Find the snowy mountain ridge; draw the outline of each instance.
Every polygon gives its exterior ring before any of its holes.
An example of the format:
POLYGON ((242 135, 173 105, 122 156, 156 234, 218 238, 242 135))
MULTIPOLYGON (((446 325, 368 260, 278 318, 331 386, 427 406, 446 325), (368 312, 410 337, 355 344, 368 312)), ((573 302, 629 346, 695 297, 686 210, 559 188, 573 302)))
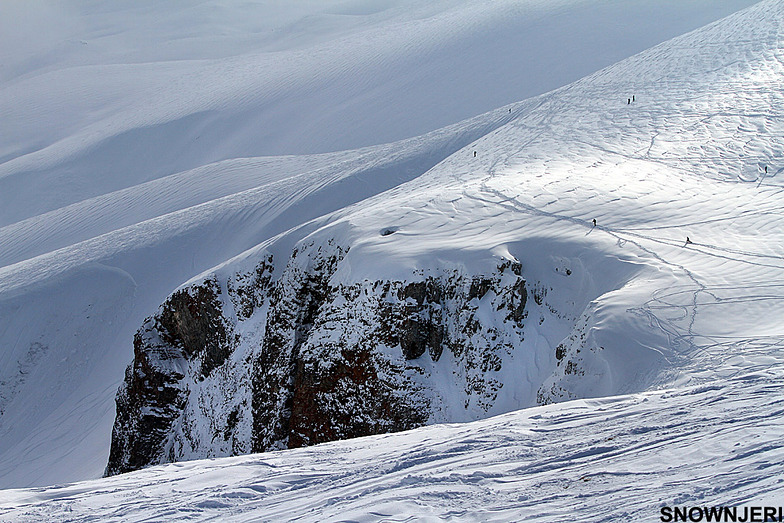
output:
MULTIPOLYGON (((772 105, 760 114, 749 110, 763 96, 778 97, 772 86, 781 65, 770 46, 780 38, 769 10, 757 7, 762 20, 729 19, 663 44, 535 101, 531 108, 407 184, 320 219, 305 231, 295 229, 244 256, 241 271, 228 264, 172 296, 139 333, 133 372, 120 392, 109 473, 124 472, 149 463, 297 446, 408 428, 427 423, 473 419, 526 406, 576 398, 608 396, 670 385, 686 380, 713 380, 722 375, 759 369, 782 360, 775 346, 761 355, 757 346, 768 338, 750 333, 731 342, 706 344, 705 339, 713 339, 724 302, 778 302, 767 284, 758 299, 748 283, 714 285, 709 275, 687 266, 692 249, 723 253, 725 246, 673 239, 696 207, 712 213, 727 184, 745 183, 736 194, 767 194, 761 169, 749 185, 747 162, 763 167, 782 154, 772 105), (667 217, 645 200, 675 195, 690 194, 689 209, 669 208, 667 217), (189 335, 209 324, 221 339, 190 346, 189 335), (684 127, 712 137, 701 149, 680 136, 684 127), (734 55, 714 51, 743 41, 748 58, 741 66, 734 55), (635 77, 634 103, 608 95, 627 87, 627 77, 635 77), (709 83, 720 100, 692 99, 691 92, 709 83), (739 112, 722 111, 726 93, 737 93, 732 103, 739 112), (764 134, 743 133, 759 120, 766 126, 764 134), (727 358, 728 345, 747 359, 741 363, 727 358), (656 233, 635 227, 647 216, 656 233), (687 146, 692 155, 669 155, 687 146), (738 133, 743 134, 745 149, 737 149, 738 133), (168 397, 161 403, 161 382, 168 397), (698 311, 711 307, 711 318, 698 311)), ((735 264, 781 270, 780 255, 736 251, 735 264), (746 258, 767 258, 765 265, 746 258)), ((734 233, 747 234, 738 218, 734 233)), ((690 234, 699 233, 698 224, 689 223, 690 234)))
POLYGON ((0 406, 0 486, 40 485, 99 476, 105 468, 115 411, 113 397, 131 358, 134 332, 181 282, 290 228, 418 176, 449 155, 539 102, 512 103, 564 84, 598 68, 751 4, 753 0, 667 4, 645 0, 629 9, 616 2, 495 2, 415 2, 408 0, 356 3, 344 0, 282 6, 208 1, 195 4, 141 3, 122 0, 98 7, 90 0, 0 4, 0 61, 2 122, 0 197, 0 406), (329 63, 319 59, 341 53, 342 42, 375 33, 376 61, 351 69, 325 89, 329 63), (311 83, 286 92, 293 97, 283 100, 273 78, 285 78, 287 49, 312 51, 311 83), (376 146, 387 139, 404 139, 506 104, 511 105, 431 133, 426 138, 376 146), (399 40, 404 28, 426 48, 386 46, 385 34, 399 40), (364 150, 305 155, 299 153, 330 151, 342 136, 341 147, 370 146, 364 150), (237 87, 215 105, 213 83, 237 87), (171 104, 196 111, 178 120, 171 104), (265 53, 274 53, 285 68, 275 68, 265 53), (504 20, 488 35, 485 21, 504 20), (279 157, 259 156, 282 152, 298 154, 279 157))
MULTIPOLYGON (((115 390, 110 378, 101 390, 91 375, 120 366, 115 353, 84 350, 94 340, 125 346, 140 324, 123 319, 163 303, 136 334, 135 357, 118 401, 118 472, 157 462, 269 449, 446 421, 467 421, 530 406, 579 398, 606 397, 516 412, 460 428, 469 436, 449 437, 444 456, 463 447, 474 459, 471 471, 486 496, 505 492, 502 477, 529 477, 537 486, 529 497, 504 497, 498 517, 563 518, 572 494, 540 496, 543 486, 575 485, 542 474, 548 470, 573 472, 573 464, 611 463, 601 486, 585 488, 586 506, 622 519, 657 512, 639 498, 619 513, 607 508, 621 483, 665 485, 660 504, 709 500, 714 503, 777 502, 779 487, 753 471, 779 467, 776 396, 782 359, 780 274, 784 265, 778 197, 781 191, 781 2, 768 0, 702 29, 664 43, 557 90, 412 140, 341 153, 273 158, 228 159, 51 210, 2 227, 9 264, 1 268, 3 340, 18 340, 2 356, 0 437, 9 445, 0 459, 5 476, 34 481, 55 453, 35 454, 53 433, 68 446, 70 429, 89 436, 57 468, 84 458, 83 446, 108 434, 107 418, 94 413, 115 390), (544 430, 544 444, 571 444, 575 456, 550 467, 546 452, 515 468, 512 460, 484 462, 475 432, 505 433, 524 449, 515 427, 540 411, 573 420, 579 434, 563 443, 564 432, 544 430), (681 458, 680 473, 699 478, 717 455, 724 474, 711 492, 653 466, 659 447, 681 458), (150 411, 161 419, 155 456, 127 453, 150 411), (587 436, 610 420, 642 454, 608 461, 620 447, 587 436), (661 406, 660 422, 648 424, 647 400, 661 406), (50 401, 80 380, 85 383, 60 405, 50 401), (500 476, 476 476, 488 466, 499 466, 500 476), (557 500, 553 515, 540 513, 546 500, 557 500), (699 443, 716 432, 715 452, 699 443), (24 420, 32 412, 38 424, 31 435, 24 420), (46 324, 6 320, 44 316, 46 324), (368 421, 350 409, 381 413, 368 421), (733 459, 731 445, 745 449, 733 459)), ((488 513, 466 511, 483 496, 475 489, 449 490, 471 479, 454 476, 443 497, 427 494, 442 478, 432 454, 414 479, 424 487, 399 498, 374 516, 367 511, 375 490, 347 483, 323 485, 337 511, 311 512, 310 519, 343 517, 348 509, 373 520, 404 513, 487 520, 488 513)), ((159 493, 149 481, 172 481, 178 469, 211 475, 212 463, 200 462, 152 469, 85 486, 93 501, 73 501, 71 488, 3 492, 6 514, 21 521, 64 510, 108 510, 125 488, 159 493), (117 483, 104 499, 92 489, 117 483)), ((227 510, 238 519, 265 517, 278 481, 271 476, 255 489, 198 494, 149 509, 125 504, 105 517, 140 518, 180 514, 181 500, 196 500, 195 517, 208 518, 227 510), (253 499, 260 503, 245 506, 214 497, 253 499)), ((374 436, 405 446, 451 428, 439 425, 394 436, 374 436)), ((323 445, 281 456, 327 456, 336 448, 364 448, 372 439, 323 445)), ((365 481, 393 481, 395 472, 377 467, 365 481)), ((280 518, 306 514, 282 504, 280 518)), ((366 453, 356 467, 367 467, 374 454, 366 453)), ((230 459, 227 464, 251 463, 255 457, 230 459)), ((261 477, 250 470, 247 485, 261 477)))

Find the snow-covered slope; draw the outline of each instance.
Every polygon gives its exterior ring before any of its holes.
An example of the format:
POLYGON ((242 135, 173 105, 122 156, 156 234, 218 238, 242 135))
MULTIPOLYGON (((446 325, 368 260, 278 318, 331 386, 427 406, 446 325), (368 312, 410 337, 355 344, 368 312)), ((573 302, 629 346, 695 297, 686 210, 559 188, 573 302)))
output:
MULTIPOLYGON (((782 263, 776 200, 780 157, 780 3, 768 1, 735 18, 666 44, 548 95, 505 107, 421 137, 387 145, 371 145, 416 134, 557 86, 590 71, 717 14, 703 6, 659 8, 677 23, 660 30, 639 31, 656 2, 640 3, 631 14, 614 2, 514 3, 430 3, 423 9, 401 1, 375 13, 319 14, 298 23, 324 29, 317 37, 288 25, 285 39, 260 44, 239 37, 224 55, 183 55, 151 45, 134 59, 115 55, 20 62, 2 85, 3 143, 0 292, 0 412, 0 482, 10 487, 98 476, 106 463, 115 389, 131 356, 132 334, 173 288, 197 274, 292 227, 293 231, 262 247, 277 249, 285 258, 296 241, 324 242, 337 239, 351 246, 334 282, 355 283, 376 277, 410 279, 413 272, 452 266, 474 274, 516 257, 529 279, 547 284, 549 306, 569 320, 538 328, 532 318, 530 345, 546 357, 520 385, 526 392, 504 397, 498 412, 542 401, 610 394, 729 375, 778 362, 780 298, 775 286, 782 263), (599 57, 582 37, 610 32, 619 19, 630 24, 633 43, 613 46, 613 56, 599 57), (554 42, 581 46, 543 49, 533 23, 547 34, 571 34, 554 42), (551 85, 533 82, 561 62, 566 76, 550 75, 551 85), (515 66, 529 44, 537 62, 515 66), (371 146, 353 152, 301 155, 363 145, 371 146), (294 153, 298 156, 246 158, 271 153, 294 153), (577 25, 593 18, 607 23, 577 25), (685 17, 690 8, 704 18, 685 17)), ((111 43, 122 49, 122 34, 97 24, 111 43)), ((128 13, 111 14, 115 23, 128 13)))
POLYGON ((782 414, 784 375, 778 369, 742 375, 709 385, 592 400, 581 400, 520 411, 472 423, 433 426, 405 432, 324 444, 313 447, 231 458, 175 463, 103 479, 61 486, 0 491, 0 517, 9 521, 133 521, 168 520, 211 521, 537 521, 559 523, 563 521, 659 521, 661 507, 728 506, 750 507, 784 506, 784 462, 782 414))
POLYGON ((629 6, 618 0, 500 1, 489 7, 482 1, 338 0, 310 2, 232 2, 162 3, 121 0, 107 4, 90 0, 4 2, 0 8, 2 68, 0 90, 3 139, 0 144, 0 227, 102 194, 226 159, 345 150, 410 138, 556 88, 636 52, 752 3, 748 0, 731 0, 718 7, 706 0, 680 5, 649 0, 629 6))
POLYGON ((134 344, 136 358, 118 398, 118 414, 108 472, 117 473, 160 462, 308 444, 437 422, 472 419, 542 403, 619 394, 723 377, 781 364, 778 279, 784 263, 776 243, 759 245, 757 228, 764 223, 775 237, 779 163, 782 153, 779 35, 780 14, 772 4, 763 4, 691 34, 677 38, 535 100, 524 112, 408 183, 290 231, 201 276, 176 294, 140 329, 134 344), (770 316, 747 321, 755 307, 764 307, 770 316), (220 339, 200 333, 208 323, 220 339))

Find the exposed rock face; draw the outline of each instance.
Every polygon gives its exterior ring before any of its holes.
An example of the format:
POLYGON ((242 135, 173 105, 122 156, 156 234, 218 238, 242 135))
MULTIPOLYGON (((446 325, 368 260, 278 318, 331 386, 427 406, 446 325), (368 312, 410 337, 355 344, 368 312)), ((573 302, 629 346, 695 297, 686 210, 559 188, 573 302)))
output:
POLYGON ((233 344, 228 323, 222 315, 221 303, 218 297, 221 291, 216 281, 207 279, 200 285, 178 291, 171 295, 155 317, 148 318, 134 337, 134 362, 126 371, 125 381, 117 396, 117 413, 107 474, 114 474, 134 470, 148 464, 163 461, 163 446, 188 397, 182 385, 188 371, 202 379, 225 362, 231 351, 233 344))
POLYGON ((471 275, 457 268, 417 272, 405 281, 364 281, 347 284, 332 281, 349 248, 332 242, 298 246, 277 277, 271 255, 266 256, 251 270, 233 274, 223 282, 216 274, 171 295, 154 317, 148 318, 134 338, 134 361, 117 396, 117 414, 107 475, 115 474, 162 462, 304 446, 333 440, 408 429, 434 421, 448 421, 455 408, 474 414, 490 410, 504 384, 500 372, 523 343, 529 293, 518 262, 504 261, 491 274, 471 275))

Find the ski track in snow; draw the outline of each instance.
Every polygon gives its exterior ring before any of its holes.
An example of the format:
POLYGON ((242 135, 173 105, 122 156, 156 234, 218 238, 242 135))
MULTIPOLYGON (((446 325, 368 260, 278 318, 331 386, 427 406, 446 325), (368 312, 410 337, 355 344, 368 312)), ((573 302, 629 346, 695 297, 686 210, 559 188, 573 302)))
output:
MULTIPOLYGON (((585 288, 604 288, 601 264, 614 259, 640 268, 626 285, 600 296, 587 296, 596 318, 590 333, 608 346, 604 357, 613 371, 599 390, 586 387, 583 396, 616 395, 524 410, 465 425, 440 425, 404 433, 255 456, 174 464, 107 479, 51 487, 0 491, 0 518, 14 521, 179 519, 406 521, 403 513, 424 518, 496 521, 513 519, 618 521, 656 518, 661 504, 782 504, 781 387, 784 382, 784 220, 780 200, 784 185, 783 2, 767 0, 738 15, 662 44, 559 89, 418 137, 378 146, 366 141, 369 130, 397 110, 370 104, 375 115, 341 138, 311 129, 287 152, 282 145, 297 126, 282 128, 280 142, 263 143, 268 134, 251 117, 274 127, 299 107, 322 130, 358 111, 314 113, 325 99, 349 84, 335 78, 360 78, 392 62, 400 71, 419 50, 453 42, 459 27, 472 28, 466 45, 476 45, 488 24, 515 11, 511 1, 474 21, 475 3, 455 12, 433 3, 434 18, 420 27, 400 7, 363 18, 324 26, 320 50, 309 58, 303 35, 291 29, 292 60, 317 65, 316 79, 302 80, 293 64, 276 70, 261 88, 250 72, 269 58, 250 53, 228 59, 116 65, 79 63, 70 68, 33 69, 0 85, 0 112, 19 124, 19 134, 0 150, 0 355, 0 485, 37 485, 98 476, 106 460, 116 386, 130 358, 132 333, 175 286, 278 234, 282 251, 305 235, 323 239, 349 223, 353 278, 407 274, 407 269, 448 260, 481 267, 491 253, 506 252, 522 259, 526 277, 552 278, 557 258, 591 267, 585 288), (396 43, 385 60, 354 66, 340 46, 350 42, 368 56, 384 40, 396 43), (20 117, 54 78, 74 83, 28 119, 20 117), (134 163, 122 163, 170 135, 184 139, 167 145, 187 160, 166 156, 165 147, 134 163), (111 101, 110 90, 138 75, 133 101, 111 101), (69 115, 46 136, 33 137, 48 110, 69 115), (269 112, 291 85, 300 87, 276 115, 269 112), (97 78, 112 73, 83 92, 77 77, 97 78), (196 137, 232 146, 201 147, 196 137), (393 226, 396 234, 381 238, 378 231, 393 226), (365 148, 334 153, 338 145, 365 148), (117 159, 116 177, 104 176, 117 159)), ((407 127, 397 117, 385 138, 398 140, 437 127, 421 120, 407 127)), ((421 70, 392 84, 392 90, 420 79, 421 70)), ((367 102, 374 86, 363 85, 359 102, 367 102)), ((472 115, 453 110, 443 124, 472 115)))
POLYGON ((780 370, 742 375, 714 384, 617 397, 576 401, 515 412, 473 423, 432 426, 407 432, 318 445, 314 447, 231 458, 175 463, 104 479, 68 485, 0 491, 0 516, 11 521, 59 520, 142 521, 173 519, 196 521, 409 521, 413 520, 510 521, 630 521, 658 519, 660 506, 772 505, 784 503, 784 452, 780 445, 784 430, 781 423, 784 377, 780 370))

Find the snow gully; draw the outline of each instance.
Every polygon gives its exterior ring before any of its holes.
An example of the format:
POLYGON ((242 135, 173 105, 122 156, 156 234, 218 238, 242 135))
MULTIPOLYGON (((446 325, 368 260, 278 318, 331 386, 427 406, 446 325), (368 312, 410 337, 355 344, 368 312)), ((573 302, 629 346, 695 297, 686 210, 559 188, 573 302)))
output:
POLYGON ((784 507, 753 506, 749 507, 726 507, 722 506, 704 507, 675 507, 663 506, 661 510, 660 521, 665 522, 733 522, 746 523, 769 522, 784 522, 784 507))

